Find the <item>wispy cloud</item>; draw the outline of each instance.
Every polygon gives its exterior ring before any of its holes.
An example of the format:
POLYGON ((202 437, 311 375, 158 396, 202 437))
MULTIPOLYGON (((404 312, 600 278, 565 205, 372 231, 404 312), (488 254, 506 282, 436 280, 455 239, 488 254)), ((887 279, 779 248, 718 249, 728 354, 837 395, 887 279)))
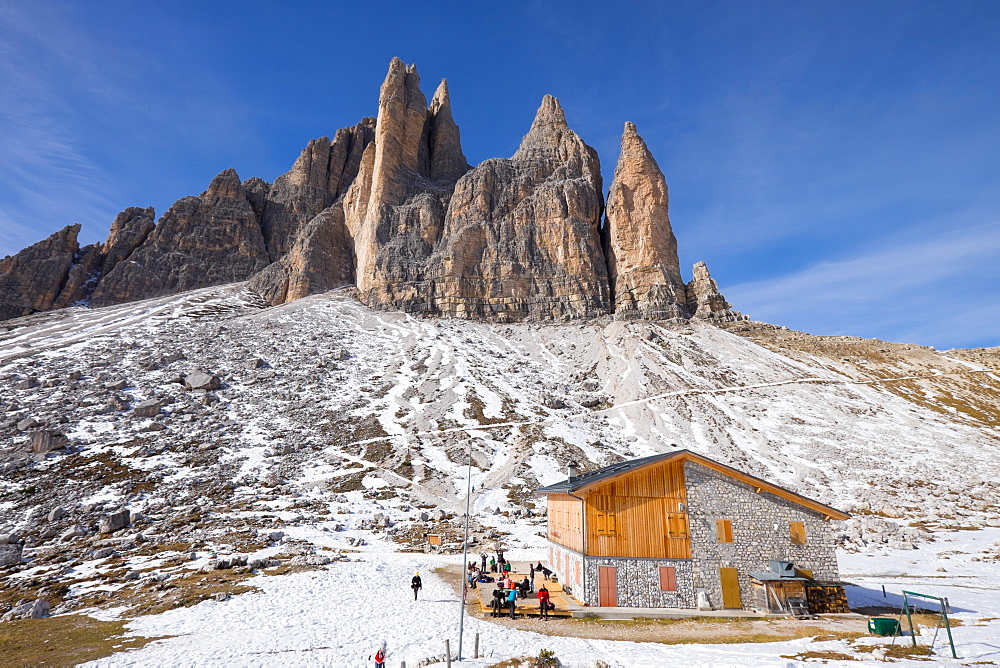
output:
POLYGON ((168 54, 146 49, 141 44, 109 39, 81 20, 74 5, 17 3, 0 0, 0 87, 5 93, 0 102, 0 241, 0 256, 12 253, 67 224, 82 222, 81 243, 102 240, 116 212, 129 205, 155 205, 159 212, 180 196, 201 192, 209 177, 227 166, 224 145, 246 145, 246 105, 232 101, 226 88, 205 67, 187 67, 182 74, 172 71, 170 57, 187 57, 181 48, 168 54), (198 163, 210 152, 212 165, 204 167, 198 163))
POLYGON ((731 302, 754 318, 807 331, 814 334, 864 336, 943 347, 1000 345, 1000 302, 995 297, 1000 286, 1000 221, 915 241, 834 262, 821 262, 802 271, 770 279, 726 287, 724 291, 731 302))

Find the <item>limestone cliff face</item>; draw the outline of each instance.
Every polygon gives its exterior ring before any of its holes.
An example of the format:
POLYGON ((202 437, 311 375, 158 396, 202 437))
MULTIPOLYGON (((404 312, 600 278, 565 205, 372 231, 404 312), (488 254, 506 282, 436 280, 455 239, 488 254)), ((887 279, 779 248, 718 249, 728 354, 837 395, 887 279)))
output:
POLYGON ((377 116, 308 143, 290 169, 271 184, 257 177, 242 182, 233 169, 220 173, 201 196, 181 198, 154 224, 153 208, 128 208, 116 217, 106 242, 78 249, 74 225, 0 262, 0 320, 82 302, 100 306, 166 295, 215 284, 244 281, 273 305, 354 283, 360 300, 372 306, 435 315, 507 321, 583 318, 613 314, 620 318, 672 319, 694 317, 719 321, 743 319, 723 298, 703 263, 695 265, 693 281, 684 284, 668 212, 668 192, 663 173, 633 125, 627 122, 605 213, 599 157, 569 126, 557 99, 546 95, 515 155, 470 166, 463 152, 446 79, 441 81, 428 106, 416 67, 393 58, 379 92, 377 116))
POLYGON ((100 279, 91 299, 91 305, 97 306, 149 298, 217 284, 245 280, 268 265, 268 257, 259 225, 243 186, 235 170, 229 169, 219 174, 201 196, 183 198, 171 206, 141 245, 130 254, 127 262, 120 262, 100 279))
POLYGON ((553 319, 592 316, 607 313, 610 306, 606 263, 600 243, 599 226, 603 203, 599 161, 595 151, 567 126, 563 110, 556 99, 546 95, 527 134, 513 158, 488 160, 460 179, 451 198, 440 244, 431 262, 431 312, 445 315, 502 320, 553 319))
POLYGON ((697 262, 692 269, 693 279, 687 286, 688 309, 692 316, 706 320, 721 322, 730 322, 749 319, 746 316, 734 310, 719 291, 716 282, 712 279, 705 262, 697 262))
POLYGON ((357 177, 344 198, 345 225, 353 240, 356 263, 355 276, 360 298, 368 304, 419 311, 428 311, 426 272, 428 260, 439 238, 454 180, 469 168, 459 145, 459 133, 452 117, 447 85, 442 82, 429 109, 419 86, 420 80, 415 67, 394 58, 380 90, 379 109, 374 142, 366 148, 357 177))
POLYGON ((247 197, 256 213, 271 260, 276 260, 291 249, 301 228, 345 193, 357 174, 365 148, 374 138, 375 118, 365 118, 355 126, 338 130, 332 141, 326 137, 310 141, 289 172, 277 178, 272 186, 266 187, 266 182, 258 180, 253 183, 248 182, 247 197))
POLYGON ((322 212, 301 229, 290 251, 248 281, 248 288, 256 292, 274 306, 312 295, 354 283, 353 247, 344 222, 343 205, 339 201, 322 212))
POLYGON ((633 123, 626 123, 621 143, 621 152, 609 193, 605 223, 609 278, 613 290, 615 316, 621 318, 671 319, 687 317, 686 288, 681 276, 676 241, 668 216, 668 191, 664 176, 633 123))
POLYGON ((0 321, 52 308, 64 285, 79 248, 77 238, 81 225, 75 224, 64 228, 45 239, 13 255, 0 259, 0 321))

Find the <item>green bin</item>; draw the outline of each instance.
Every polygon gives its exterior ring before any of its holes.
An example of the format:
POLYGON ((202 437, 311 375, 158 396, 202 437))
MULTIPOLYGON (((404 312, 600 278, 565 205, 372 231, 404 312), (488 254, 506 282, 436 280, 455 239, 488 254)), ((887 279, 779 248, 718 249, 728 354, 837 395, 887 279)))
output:
POLYGON ((892 618, 870 618, 868 626, 870 634, 878 636, 893 636, 897 634, 899 627, 899 620, 892 618))

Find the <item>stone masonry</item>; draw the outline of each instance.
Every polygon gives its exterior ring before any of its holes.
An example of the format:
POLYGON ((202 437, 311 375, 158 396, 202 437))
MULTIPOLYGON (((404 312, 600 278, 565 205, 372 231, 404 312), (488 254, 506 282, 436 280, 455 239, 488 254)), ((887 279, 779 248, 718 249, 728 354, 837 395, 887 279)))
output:
POLYGON ((689 526, 695 587, 705 591, 713 608, 722 608, 722 596, 719 568, 738 568, 741 599, 745 607, 753 602, 749 572, 769 571, 769 560, 791 561, 799 569, 810 569, 817 580, 839 580, 834 541, 829 524, 820 513, 765 491, 757 493, 751 485, 714 471, 689 460, 685 465, 689 526), (789 524, 792 520, 804 522, 807 545, 792 545, 789 524), (733 543, 719 543, 716 534, 716 520, 730 520, 732 528, 733 543))

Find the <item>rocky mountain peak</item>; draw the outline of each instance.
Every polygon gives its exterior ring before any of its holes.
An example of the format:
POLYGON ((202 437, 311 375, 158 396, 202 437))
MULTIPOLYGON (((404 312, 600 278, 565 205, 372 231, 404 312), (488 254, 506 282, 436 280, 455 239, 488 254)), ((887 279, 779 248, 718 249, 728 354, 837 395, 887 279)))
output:
POLYGON ((623 318, 684 319, 693 314, 716 320, 736 317, 709 276, 698 270, 690 286, 681 279, 675 238, 669 221, 667 184, 654 158, 632 123, 626 123, 606 213, 598 153, 568 126, 560 100, 545 94, 517 151, 509 158, 490 159, 472 169, 464 155, 447 79, 440 80, 428 106, 416 67, 394 57, 379 91, 377 115, 308 142, 287 172, 270 183, 255 177, 242 182, 234 168, 221 171, 200 196, 180 198, 155 225, 153 209, 128 208, 116 217, 107 241, 80 249, 62 233, 4 260, 0 281, 2 318, 84 302, 98 307, 223 283, 250 280, 249 286, 274 305, 354 282, 360 300, 369 305, 428 314, 507 321, 582 318, 614 313, 623 318))
POLYGON ((534 118, 531 128, 533 130, 541 128, 551 129, 568 127, 567 124, 564 111, 558 99, 551 95, 545 94, 543 98, 534 118))
POLYGON ((731 322, 749 319, 746 316, 734 310, 719 291, 716 282, 712 278, 705 262, 701 261, 694 265, 692 270, 693 278, 687 285, 687 293, 688 309, 691 315, 701 319, 720 322, 731 322))
POLYGON ((605 226, 609 276, 613 288, 616 316, 624 318, 681 318, 687 316, 686 289, 680 273, 676 239, 671 228, 668 212, 668 191, 664 176, 644 141, 638 134, 634 124, 626 122, 621 141, 621 151, 608 197, 605 226))
POLYGON ((81 227, 78 223, 65 227, 46 238, 12 256, 0 258, 0 321, 52 308, 64 284, 79 248, 77 237, 81 227))
POLYGON ((447 80, 443 78, 432 98, 428 113, 428 177, 435 181, 456 181, 471 168, 462 152, 459 129, 453 118, 447 80))
POLYGON ((242 181, 235 169, 229 168, 219 173, 210 183, 209 187, 202 195, 202 197, 213 198, 234 198, 245 197, 242 181))

